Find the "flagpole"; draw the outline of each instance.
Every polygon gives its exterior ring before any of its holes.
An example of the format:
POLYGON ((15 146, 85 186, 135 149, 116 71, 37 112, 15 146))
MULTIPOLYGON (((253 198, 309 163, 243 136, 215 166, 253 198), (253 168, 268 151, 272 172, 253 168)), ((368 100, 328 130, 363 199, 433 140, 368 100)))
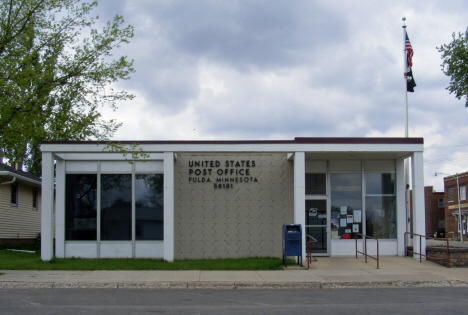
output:
POLYGON ((403 25, 402 27, 403 31, 403 56, 404 64, 403 62, 404 72, 404 76, 405 96, 405 137, 407 138, 409 137, 408 118, 408 99, 407 94, 408 96, 407 85, 407 75, 408 67, 407 62, 406 41, 406 27, 405 23, 406 17, 402 17, 403 25))
MULTIPOLYGON (((404 17, 402 18, 403 24, 402 28, 403 30, 403 56, 404 78, 405 100, 405 138, 409 138, 408 107, 408 99, 407 94, 408 96, 407 85, 407 75, 408 67, 407 63, 406 40, 406 27, 405 22, 406 18, 404 17)), ((410 192, 409 164, 409 160, 408 157, 405 161, 405 177, 406 199, 406 215, 407 213, 406 222, 406 231, 411 233, 411 221, 410 192)), ((410 244, 411 237, 407 240, 407 244, 410 244)))

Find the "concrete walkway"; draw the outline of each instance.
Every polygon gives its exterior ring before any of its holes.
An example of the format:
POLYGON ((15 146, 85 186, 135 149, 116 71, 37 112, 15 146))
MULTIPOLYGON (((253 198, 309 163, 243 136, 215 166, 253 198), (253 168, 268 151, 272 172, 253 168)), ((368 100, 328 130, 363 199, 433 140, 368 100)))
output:
POLYGON ((167 289, 205 289, 210 288, 221 289, 262 288, 268 289, 281 288, 309 288, 322 289, 345 288, 414 287, 429 287, 468 286, 468 268, 447 268, 432 262, 426 261, 420 262, 409 257, 380 257, 380 269, 376 269, 376 262, 370 258, 366 264, 363 258, 344 257, 332 258, 324 257, 313 263, 308 271, 295 266, 291 266, 284 270, 274 271, 129 271, 50 271, 0 270, 0 289, 63 288, 144 288, 167 289))

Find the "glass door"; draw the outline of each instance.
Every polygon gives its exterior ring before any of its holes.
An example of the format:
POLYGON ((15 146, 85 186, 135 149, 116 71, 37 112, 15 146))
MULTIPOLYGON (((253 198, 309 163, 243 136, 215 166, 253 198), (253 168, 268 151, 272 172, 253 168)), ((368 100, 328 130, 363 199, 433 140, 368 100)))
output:
MULTIPOLYGON (((327 206, 327 200, 306 200, 305 218, 305 222, 306 234, 311 236, 317 240, 317 242, 312 244, 312 255, 321 256, 319 255, 326 256, 328 253, 328 239, 327 226, 328 221, 327 206)), ((306 236, 306 243, 310 239, 306 236)))

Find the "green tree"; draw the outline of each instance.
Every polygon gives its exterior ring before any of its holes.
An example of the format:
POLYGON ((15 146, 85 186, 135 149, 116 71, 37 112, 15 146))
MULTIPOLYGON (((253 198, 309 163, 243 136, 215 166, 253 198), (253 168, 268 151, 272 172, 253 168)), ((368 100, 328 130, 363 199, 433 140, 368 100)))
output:
POLYGON ((98 30, 93 27, 99 17, 91 17, 90 13, 97 5, 97 1, 83 3, 79 0, 0 0, 0 115, 0 146, 7 161, 24 165, 26 171, 39 175, 41 158, 39 148, 41 142, 46 141, 98 140, 104 141, 110 138, 120 125, 114 120, 104 121, 99 111, 99 107, 109 107, 115 110, 117 101, 132 99, 133 95, 123 91, 114 90, 113 84, 119 80, 129 79, 129 74, 134 72, 133 61, 129 61, 125 55, 115 60, 110 52, 133 37, 133 26, 124 26, 123 17, 118 15, 102 29, 98 30))
POLYGON ((450 77, 450 83, 447 89, 450 93, 454 93, 457 99, 461 99, 463 96, 466 100, 465 107, 468 107, 468 33, 468 29, 463 33, 459 33, 457 39, 455 32, 452 35, 453 41, 448 44, 444 44, 439 47, 437 47, 438 51, 442 53, 441 57, 443 61, 441 65, 443 73, 450 77))

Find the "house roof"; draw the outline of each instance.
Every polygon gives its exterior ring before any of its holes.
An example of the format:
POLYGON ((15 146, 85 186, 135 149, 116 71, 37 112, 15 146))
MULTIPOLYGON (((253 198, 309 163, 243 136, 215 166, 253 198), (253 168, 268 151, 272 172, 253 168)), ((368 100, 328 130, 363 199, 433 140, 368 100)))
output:
POLYGON ((26 172, 20 170, 16 170, 12 167, 4 164, 0 164, 0 178, 7 178, 8 180, 12 180, 12 178, 17 178, 18 181, 22 182, 26 182, 40 186, 41 186, 41 178, 26 172))

